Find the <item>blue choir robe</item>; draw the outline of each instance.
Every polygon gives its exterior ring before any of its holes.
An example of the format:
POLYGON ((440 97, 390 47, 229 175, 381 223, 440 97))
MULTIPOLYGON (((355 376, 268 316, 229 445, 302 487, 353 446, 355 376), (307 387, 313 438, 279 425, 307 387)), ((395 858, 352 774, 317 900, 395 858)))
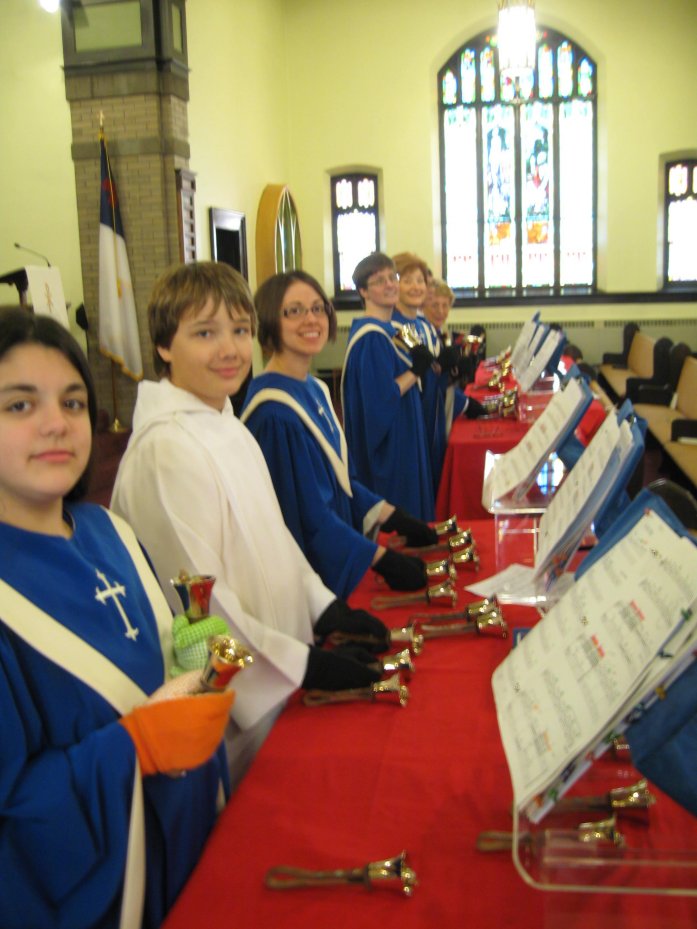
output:
POLYGON ((389 323, 365 316, 354 320, 351 326, 342 375, 342 404, 346 437, 358 479, 371 490, 423 520, 428 521, 434 519, 434 491, 419 386, 414 386, 401 395, 395 379, 411 367, 410 356, 393 344, 394 327, 389 323))
POLYGON ((254 379, 250 385, 241 417, 262 449, 286 524, 309 562, 324 582, 338 597, 345 598, 353 591, 371 564, 378 546, 368 535, 377 529, 378 516, 384 500, 361 484, 355 476, 348 453, 345 436, 334 411, 328 389, 324 383, 311 376, 303 381, 273 372, 266 372, 254 379))
MULTIPOLYGON (((421 396, 425 430, 429 454, 434 493, 437 495, 448 438, 453 418, 461 412, 465 405, 464 395, 461 390, 459 398, 449 383, 449 372, 436 370, 433 366, 421 378, 421 396)), ((407 323, 414 326, 422 342, 437 359, 443 346, 438 331, 420 311, 415 319, 410 319, 395 308, 391 322, 396 329, 407 323)))
POLYGON ((130 527, 101 508, 84 503, 70 508, 75 532, 70 540, 31 532, 0 523, 0 869, 0 925, 5 929, 158 927, 198 859, 218 809, 227 766, 222 753, 181 779, 160 775, 142 778, 132 738, 117 720, 163 683, 171 654, 171 612, 130 527))

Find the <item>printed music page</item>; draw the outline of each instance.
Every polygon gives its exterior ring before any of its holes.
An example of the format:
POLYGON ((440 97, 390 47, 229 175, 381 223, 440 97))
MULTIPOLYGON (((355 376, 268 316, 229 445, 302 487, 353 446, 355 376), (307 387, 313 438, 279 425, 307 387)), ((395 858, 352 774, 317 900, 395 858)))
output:
POLYGON ((571 378, 562 390, 555 393, 548 405, 516 446, 496 459, 493 467, 486 476, 483 487, 482 504, 488 510, 498 501, 519 488, 525 492, 549 454, 560 446, 562 437, 573 428, 583 409, 591 399, 589 389, 579 379, 571 378))
POLYGON ((560 795, 575 781, 616 727, 620 713, 632 708, 646 695, 641 686, 664 644, 683 626, 697 597, 697 546, 675 533, 657 514, 650 510, 631 531, 601 558, 571 588, 495 670, 492 680, 500 731, 512 779, 515 804, 537 822, 560 795))
POLYGON ((511 353, 511 363, 513 367, 519 366, 523 356, 527 349, 532 339, 538 324, 534 319, 529 319, 522 327, 511 353))
POLYGON ((528 365, 519 372, 515 372, 519 387, 522 392, 530 390, 534 383, 541 375, 560 342, 564 337, 562 332, 554 330, 549 333, 542 343, 540 348, 535 352, 528 365))

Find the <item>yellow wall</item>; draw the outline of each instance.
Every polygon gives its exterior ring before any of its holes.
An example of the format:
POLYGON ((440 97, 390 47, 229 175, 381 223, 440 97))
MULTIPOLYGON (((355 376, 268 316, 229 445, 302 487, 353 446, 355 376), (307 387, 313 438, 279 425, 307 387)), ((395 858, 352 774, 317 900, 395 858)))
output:
POLYGON ((200 257, 210 258, 208 209, 212 206, 246 213, 250 278, 255 281, 255 226, 257 207, 264 187, 269 183, 284 183, 287 178, 288 120, 284 18, 285 0, 256 0, 249 2, 210 0, 189 0, 187 11, 190 81, 189 123, 191 154, 190 167, 197 175, 196 209, 197 237, 200 257))
MULTIPOLYGON (((289 48, 293 49, 293 65, 289 72, 291 128, 290 143, 290 181, 301 215, 306 269, 321 274, 331 283, 325 259, 331 244, 326 219, 328 195, 327 168, 355 162, 383 168, 386 227, 385 249, 392 254, 406 249, 418 251, 436 270, 440 268, 436 75, 440 66, 464 40, 495 24, 496 0, 439 0, 438 4, 415 0, 296 0, 287 4, 289 48)), ((657 269, 656 243, 659 152, 697 147, 697 4, 692 0, 637 0, 630 5, 616 0, 537 0, 537 21, 570 34, 596 59, 600 74, 599 194, 600 286, 610 291, 655 289, 657 269)))
MULTIPOLYGON (((13 243, 17 241, 46 255, 61 271, 66 300, 76 307, 82 300, 82 289, 74 171, 70 153, 71 137, 70 112, 65 96, 60 16, 45 13, 34 0, 3 0, 0 45, 0 129, 2 136, 0 156, 0 274, 31 264, 42 264, 41 260, 14 248, 13 243)), ((2 285, 0 289, 0 303, 17 303, 18 297, 16 288, 2 285)))
MULTIPOLYGON (((349 165, 370 165, 382 170, 386 229, 386 250, 416 249, 439 271, 439 224, 436 77, 438 67, 466 38, 494 24, 496 0, 355 0, 189 0, 187 7, 189 41, 191 168, 197 175, 197 224, 200 256, 209 256, 208 207, 217 206, 246 212, 251 284, 255 282, 254 245, 256 210, 264 184, 289 182, 300 216, 306 269, 318 275, 332 290, 328 217, 328 170, 349 165)), ((608 291, 651 290, 656 287, 659 153, 697 148, 697 4, 692 0, 634 0, 631 6, 618 0, 537 0, 538 20, 575 37, 598 62, 601 99, 599 145, 599 284, 608 291)), ((19 240, 47 254, 62 271, 67 299, 76 305, 82 298, 69 110, 64 96, 60 20, 40 10, 36 0, 3 0, 3 28, 0 38, 0 123, 3 129, 0 184, 3 235, 0 239, 0 270, 10 270, 32 260, 11 247, 19 240)), ((0 302, 15 302, 15 292, 0 286, 0 302)))

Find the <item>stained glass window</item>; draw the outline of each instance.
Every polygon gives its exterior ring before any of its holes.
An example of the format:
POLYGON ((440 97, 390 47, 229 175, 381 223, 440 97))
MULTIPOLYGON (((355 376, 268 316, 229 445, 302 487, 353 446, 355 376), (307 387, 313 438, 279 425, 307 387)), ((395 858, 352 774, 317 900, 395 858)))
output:
POLYGON ((361 259, 379 248, 378 197, 378 175, 368 173, 351 173, 332 176, 331 181, 334 282, 335 293, 353 290, 352 272, 361 259))
POLYGON ((483 33, 466 42, 443 66, 439 74, 443 271, 451 287, 482 292, 494 289, 507 291, 514 295, 535 287, 558 292, 563 287, 596 287, 596 132, 597 77, 595 64, 580 46, 566 36, 542 27, 538 31, 537 68, 533 76, 515 83, 499 74, 495 34, 483 33))
POLYGON ((664 226, 665 253, 664 251, 664 282, 665 286, 697 283, 697 158, 667 161, 665 168, 664 226))

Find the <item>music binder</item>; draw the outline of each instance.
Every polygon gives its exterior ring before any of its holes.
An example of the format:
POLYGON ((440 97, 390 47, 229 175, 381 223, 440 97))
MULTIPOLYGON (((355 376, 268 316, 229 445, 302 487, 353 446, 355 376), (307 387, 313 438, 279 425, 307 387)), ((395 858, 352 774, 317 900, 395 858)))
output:
POLYGON ((513 784, 515 808, 537 824, 569 788, 607 748, 651 703, 657 689, 668 689, 693 661, 696 636, 692 617, 697 599, 697 545, 664 514, 661 501, 649 507, 643 499, 621 522, 576 577, 572 586, 499 666, 492 679, 500 730, 513 784))
POLYGON ((482 494, 482 505, 491 512, 508 509, 523 499, 536 479, 540 469, 551 453, 564 444, 572 433, 592 401, 592 392, 583 378, 568 378, 560 391, 556 392, 541 414, 535 421, 517 446, 497 457, 485 477, 482 494))

